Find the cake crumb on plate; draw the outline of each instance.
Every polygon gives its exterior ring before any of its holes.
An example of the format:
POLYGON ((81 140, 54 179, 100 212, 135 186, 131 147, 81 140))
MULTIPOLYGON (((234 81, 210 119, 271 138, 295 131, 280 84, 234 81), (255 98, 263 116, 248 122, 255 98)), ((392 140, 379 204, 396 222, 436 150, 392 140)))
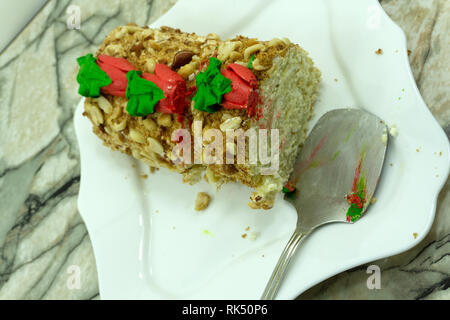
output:
POLYGON ((154 168, 156 167, 149 166, 149 171, 152 175, 155 171, 158 171, 160 169, 158 168, 154 168))
POLYGON ((398 135, 398 130, 395 124, 393 124, 390 129, 389 132, 389 134, 393 137, 399 136, 398 135))
POLYGON ((249 236, 249 239, 254 241, 255 240, 258 238, 259 234, 259 232, 251 232, 249 236))
POLYGON ((201 211, 206 209, 209 205, 210 201, 210 197, 207 193, 203 192, 199 192, 195 201, 195 210, 197 211, 201 211))

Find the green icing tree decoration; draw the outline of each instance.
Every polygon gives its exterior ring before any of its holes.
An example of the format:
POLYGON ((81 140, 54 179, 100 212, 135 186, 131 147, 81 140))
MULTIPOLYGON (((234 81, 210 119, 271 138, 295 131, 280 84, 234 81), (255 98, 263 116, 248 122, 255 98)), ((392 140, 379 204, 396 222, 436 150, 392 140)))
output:
POLYGON ((364 177, 360 177, 358 181, 356 186, 356 190, 353 190, 351 194, 347 197, 347 201, 350 202, 350 207, 347 212, 347 221, 355 222, 361 217, 364 209, 364 205, 366 201, 365 196, 365 191, 366 185, 364 177))
POLYGON ((212 113, 216 111, 217 107, 221 102, 224 94, 231 92, 231 80, 225 77, 220 73, 221 61, 213 57, 211 57, 209 61, 209 65, 206 71, 198 74, 196 80, 197 92, 193 99, 195 102, 194 108, 198 110, 212 113))
POLYGON ((96 62, 96 58, 91 54, 86 55, 77 59, 80 69, 77 76, 77 81, 80 85, 79 94, 85 97, 100 97, 100 89, 112 83, 112 81, 106 73, 98 66, 96 62))
POLYGON ((127 112, 132 116, 145 116, 154 112, 154 108, 159 101, 160 100, 165 98, 163 91, 152 82, 142 78, 139 76, 143 73, 140 71, 136 71, 132 70, 127 73, 128 84, 126 90, 126 98, 129 100, 127 106, 127 112))

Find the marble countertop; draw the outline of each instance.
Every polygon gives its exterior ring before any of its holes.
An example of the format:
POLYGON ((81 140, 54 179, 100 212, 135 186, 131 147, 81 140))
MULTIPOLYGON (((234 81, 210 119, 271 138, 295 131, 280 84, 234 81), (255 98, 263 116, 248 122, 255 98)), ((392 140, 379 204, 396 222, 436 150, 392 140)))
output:
MULTIPOLYGON (((99 293, 95 261, 89 235, 77 209, 77 200, 80 178, 79 152, 72 119, 79 97, 73 88, 77 87, 75 59, 96 49, 110 30, 116 26, 132 22, 142 25, 149 24, 169 9, 177 0, 123 0, 107 1, 75 0, 51 0, 24 30, 0 56, 0 213, 2 221, 0 225, 0 299, 99 299, 99 293), (82 29, 70 31, 67 26, 67 11, 71 5, 80 6, 82 14, 82 29), (82 273, 82 284, 79 289, 68 289, 68 268, 73 265, 78 266, 82 273)), ((439 197, 436 219, 430 232, 420 244, 405 253, 370 263, 380 266, 382 278, 382 289, 370 291, 366 285, 368 264, 342 273, 317 285, 301 295, 298 299, 450 299, 450 184, 448 180, 439 197)), ((433 114, 450 137, 449 64, 449 40, 450 2, 443 0, 381 0, 382 7, 406 33, 412 70, 421 94, 433 114)))

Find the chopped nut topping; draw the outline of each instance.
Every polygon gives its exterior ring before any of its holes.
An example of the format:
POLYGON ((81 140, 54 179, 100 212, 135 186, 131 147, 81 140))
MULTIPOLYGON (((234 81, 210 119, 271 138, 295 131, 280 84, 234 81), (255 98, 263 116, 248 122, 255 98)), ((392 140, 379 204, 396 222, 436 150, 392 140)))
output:
POLYGON ((194 55, 195 54, 191 51, 187 50, 184 50, 177 52, 174 57, 172 64, 172 69, 177 69, 191 62, 192 58, 194 55))
POLYGON ((99 107, 107 114, 111 114, 113 110, 113 108, 111 104, 104 96, 101 96, 97 99, 99 107))
POLYGON ((170 127, 172 124, 172 116, 169 114, 160 114, 158 117, 157 121, 158 125, 165 127, 170 127))
POLYGON ((234 130, 239 128, 241 124, 242 120, 240 117, 234 117, 224 121, 220 126, 220 130, 224 132, 229 129, 234 130))
POLYGON ((141 143, 145 143, 145 137, 138 131, 132 129, 129 131, 129 135, 130 139, 136 142, 141 143))
POLYGON ((147 140, 149 144, 149 148, 151 151, 156 153, 162 156, 163 154, 164 156, 164 150, 161 144, 155 139, 151 137, 150 136, 147 140))

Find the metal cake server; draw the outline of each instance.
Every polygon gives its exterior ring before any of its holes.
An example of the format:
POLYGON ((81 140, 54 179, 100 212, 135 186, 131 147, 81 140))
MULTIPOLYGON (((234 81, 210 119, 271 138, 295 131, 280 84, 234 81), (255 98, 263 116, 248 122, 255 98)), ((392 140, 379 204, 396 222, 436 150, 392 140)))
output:
POLYGON ((311 132, 299 154, 288 184, 285 188, 285 199, 295 206, 298 216, 296 229, 281 255, 261 298, 262 300, 274 299, 290 261, 300 243, 313 231, 326 224, 338 222, 355 223, 367 209, 375 191, 382 169, 388 141, 388 134, 387 127, 382 120, 370 113, 357 109, 337 109, 329 112, 322 116, 311 132))

